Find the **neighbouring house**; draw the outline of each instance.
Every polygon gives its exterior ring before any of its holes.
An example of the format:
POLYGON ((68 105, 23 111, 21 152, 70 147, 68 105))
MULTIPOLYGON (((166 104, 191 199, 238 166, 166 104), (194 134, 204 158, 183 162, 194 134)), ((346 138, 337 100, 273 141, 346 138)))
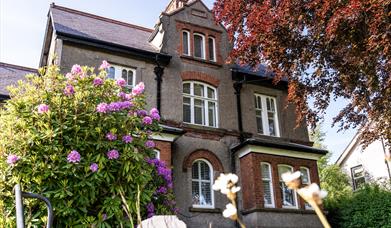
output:
POLYGON ((319 183, 317 160, 328 152, 313 148, 308 136, 306 123, 296 127, 295 106, 287 104, 287 80, 273 85, 273 74, 261 65, 255 72, 249 67, 226 64, 225 61, 232 47, 228 39, 227 32, 223 26, 215 22, 211 11, 199 0, 172 0, 161 14, 157 15, 158 21, 153 29, 146 28, 55 5, 50 6, 40 65, 57 64, 63 73, 69 72, 73 64, 89 65, 98 67, 104 59, 112 65, 108 70, 108 77, 115 79, 124 78, 130 88, 143 80, 146 88, 148 106, 159 108, 162 117, 163 133, 154 136, 158 157, 172 167, 174 182, 174 191, 179 211, 178 216, 190 227, 236 227, 235 223, 228 219, 222 217, 221 213, 228 202, 224 195, 212 190, 213 181, 221 173, 233 172, 240 176, 239 209, 248 227, 322 227, 312 208, 307 208, 304 201, 293 191, 288 189, 281 179, 281 174, 288 171, 301 170, 303 184, 319 183))
POLYGON ((380 183, 384 181, 391 180, 391 163, 386 160, 385 158, 389 150, 386 145, 385 141, 383 139, 374 141, 366 147, 362 146, 360 142, 360 132, 358 132, 353 138, 337 160, 336 164, 340 166, 343 171, 350 177, 352 188, 355 190, 361 187, 363 184, 371 182, 376 182, 380 183))

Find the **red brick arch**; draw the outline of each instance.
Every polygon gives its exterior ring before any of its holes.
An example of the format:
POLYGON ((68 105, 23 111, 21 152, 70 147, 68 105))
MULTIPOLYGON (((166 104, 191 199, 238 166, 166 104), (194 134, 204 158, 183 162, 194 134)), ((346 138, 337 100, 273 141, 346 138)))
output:
POLYGON ((181 77, 183 81, 192 80, 204 82, 214 86, 214 87, 218 87, 220 82, 220 80, 215 78, 212 76, 208 74, 200 72, 190 71, 186 71, 181 73, 181 77))
POLYGON ((224 169, 222 164, 218 157, 213 153, 207 150, 203 149, 199 149, 199 150, 194 151, 185 157, 182 167, 184 172, 187 172, 187 169, 191 169, 193 162, 198 159, 204 159, 210 162, 213 168, 213 170, 215 170, 219 172, 224 172, 224 169))

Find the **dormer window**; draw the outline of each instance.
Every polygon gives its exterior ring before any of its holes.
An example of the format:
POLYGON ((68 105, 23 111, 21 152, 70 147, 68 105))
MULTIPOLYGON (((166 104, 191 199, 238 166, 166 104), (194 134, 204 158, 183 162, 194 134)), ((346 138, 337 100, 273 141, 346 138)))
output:
POLYGON ((184 31, 182 32, 183 48, 183 54, 189 56, 190 56, 190 33, 188 31, 184 31))
POLYGON ((259 94, 255 94, 254 96, 255 100, 255 109, 257 128, 258 133, 260 134, 278 137, 280 136, 279 129, 277 110, 276 103, 276 98, 274 97, 259 94))
POLYGON ((197 33, 195 33, 194 36, 194 57, 198 58, 205 59, 205 39, 204 35, 197 33))
POLYGON ((215 39, 213 37, 209 37, 208 40, 209 57, 209 60, 215 62, 216 60, 216 54, 215 39))

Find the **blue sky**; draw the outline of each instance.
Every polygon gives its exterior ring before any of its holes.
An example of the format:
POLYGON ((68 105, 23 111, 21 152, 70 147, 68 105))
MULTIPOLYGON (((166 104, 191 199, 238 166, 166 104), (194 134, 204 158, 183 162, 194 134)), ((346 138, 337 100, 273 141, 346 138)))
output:
MULTIPOLYGON (((54 1, 40 0, 0 0, 0 61, 34 68, 38 67, 41 51, 49 6, 54 1)), ((71 8, 130 23, 152 28, 157 20, 160 13, 165 7, 170 0, 113 0, 109 1, 105 0, 55 0, 55 4, 71 8)), ((334 161, 350 141, 356 130, 350 130, 343 132, 337 133, 337 127, 331 128, 332 117, 334 117, 343 106, 345 102, 339 100, 333 103, 327 111, 323 129, 326 134, 325 144, 334 154, 333 159, 334 161)), ((213 4, 214 0, 204 0, 204 3, 211 8, 213 4)))

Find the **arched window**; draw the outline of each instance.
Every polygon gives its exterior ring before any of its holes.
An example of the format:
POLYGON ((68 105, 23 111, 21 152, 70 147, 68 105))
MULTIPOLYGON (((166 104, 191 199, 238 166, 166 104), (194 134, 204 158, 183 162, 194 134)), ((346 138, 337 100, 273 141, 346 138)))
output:
POLYGON ((261 169, 262 181, 264 197, 264 206, 267 207, 274 207, 274 194, 273 189, 272 174, 271 165, 268 163, 262 162, 261 165, 261 169))
POLYGON ((278 169, 279 179, 281 194, 282 206, 285 208, 297 208, 297 200, 296 193, 294 190, 290 189, 287 187, 282 179, 281 175, 284 173, 289 172, 293 172, 293 168, 291 166, 285 165, 278 165, 278 169))
POLYGON ((130 87, 130 88, 134 86, 136 82, 136 69, 134 68, 127 67, 116 65, 111 65, 111 66, 107 71, 107 78, 117 80, 122 78, 123 79, 126 81, 128 87, 130 87))
POLYGON ((201 34, 197 33, 194 33, 194 57, 198 58, 205 59, 205 36, 201 34))
POLYGON ((207 161, 203 159, 200 159, 193 162, 192 167, 192 199, 193 207, 213 208, 214 206, 213 192, 212 188, 213 180, 213 170, 211 164, 207 161))
POLYGON ((182 33, 182 42, 183 54, 189 56, 190 56, 190 35, 189 31, 184 30, 182 33))
POLYGON ((154 156, 155 158, 160 160, 160 150, 155 149, 154 151, 154 155, 156 156, 154 156))
POLYGON ((208 42, 209 56, 209 60, 212 61, 216 62, 216 52, 215 39, 212 37, 208 37, 208 42))
POLYGON ((216 88, 201 82, 183 82, 183 121, 187 123, 195 124, 213 127, 218 127, 218 122, 217 103, 218 105, 217 97, 216 88))
POLYGON ((125 67, 122 71, 122 78, 127 82, 127 86, 132 87, 133 87, 135 83, 134 78, 135 80, 134 74, 134 70, 132 69, 125 69, 125 67))
POLYGON ((112 65, 108 70, 108 76, 107 77, 111 79, 114 79, 115 77, 115 69, 112 65))

